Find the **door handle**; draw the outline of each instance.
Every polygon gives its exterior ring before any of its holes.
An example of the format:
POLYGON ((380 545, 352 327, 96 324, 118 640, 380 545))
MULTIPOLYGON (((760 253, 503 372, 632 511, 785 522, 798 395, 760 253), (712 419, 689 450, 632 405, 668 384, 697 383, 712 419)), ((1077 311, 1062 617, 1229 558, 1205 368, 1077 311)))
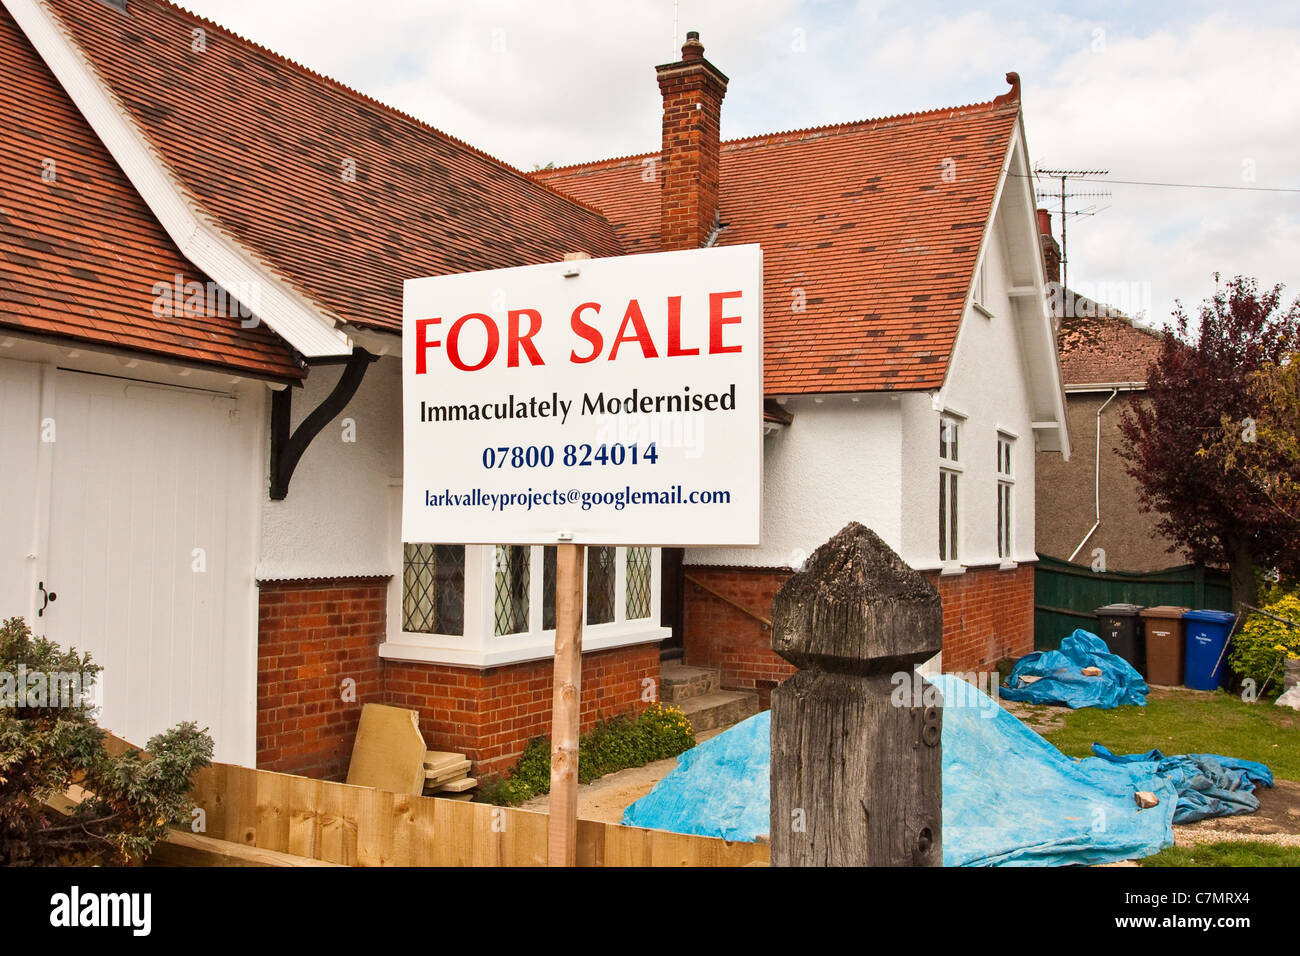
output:
POLYGON ((38 588, 42 597, 42 603, 37 612, 38 617, 43 617, 45 610, 49 604, 57 600, 57 594, 52 591, 47 591, 42 582, 38 582, 38 588))

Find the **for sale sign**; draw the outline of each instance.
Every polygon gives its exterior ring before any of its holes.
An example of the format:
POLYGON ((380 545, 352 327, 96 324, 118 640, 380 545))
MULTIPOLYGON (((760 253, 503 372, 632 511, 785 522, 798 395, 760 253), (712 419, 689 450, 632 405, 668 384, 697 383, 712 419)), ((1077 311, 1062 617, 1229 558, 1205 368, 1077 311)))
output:
POLYGON ((403 340, 404 480, 403 541, 429 543, 528 544, 756 545, 759 540, 762 433, 761 248, 751 245, 548 264, 406 281, 403 340))

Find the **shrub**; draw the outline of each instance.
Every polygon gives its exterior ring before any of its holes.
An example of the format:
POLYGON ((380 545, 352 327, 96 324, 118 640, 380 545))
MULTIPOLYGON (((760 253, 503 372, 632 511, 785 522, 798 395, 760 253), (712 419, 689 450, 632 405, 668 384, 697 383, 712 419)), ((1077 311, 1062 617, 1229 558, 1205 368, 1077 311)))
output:
POLYGON ((148 741, 148 755, 135 750, 112 756, 105 750, 105 733, 94 723, 91 692, 101 670, 88 655, 64 650, 44 638, 33 637, 22 618, 11 618, 0 624, 0 865, 121 864, 138 862, 149 853, 171 824, 188 818, 193 772, 211 762, 212 740, 192 723, 184 723, 148 741), (24 680, 25 687, 39 686, 42 676, 80 675, 79 692, 57 699, 29 694, 19 688, 19 678, 37 676, 37 685, 24 680), (87 792, 80 804, 55 808, 74 782, 87 792))
POLYGON ((550 737, 540 736, 529 740, 510 773, 511 778, 519 781, 528 787, 531 795, 549 793, 550 777, 550 737))
MULTIPOLYGON (((636 716, 622 715, 600 722, 579 739, 579 783, 588 783, 606 774, 676 756, 695 745, 694 733, 689 721, 679 708, 655 702, 636 716)), ((543 736, 530 739, 506 779, 495 778, 480 786, 475 799, 481 802, 515 806, 534 796, 548 793, 550 785, 550 738, 543 736)))
MULTIPOLYGON (((1243 678, 1253 679, 1257 690, 1272 696, 1281 692, 1285 659, 1300 658, 1300 627, 1293 627, 1262 614, 1251 613, 1235 636, 1229 662, 1232 668, 1243 678), (1268 689, 1263 688, 1268 679, 1268 689)), ((1263 609, 1277 616, 1300 623, 1300 591, 1275 596, 1263 609)))
POLYGON ((533 796, 533 791, 525 781, 515 778, 509 778, 499 775, 492 775, 480 781, 475 798, 477 802, 487 803, 502 806, 518 806, 533 796))

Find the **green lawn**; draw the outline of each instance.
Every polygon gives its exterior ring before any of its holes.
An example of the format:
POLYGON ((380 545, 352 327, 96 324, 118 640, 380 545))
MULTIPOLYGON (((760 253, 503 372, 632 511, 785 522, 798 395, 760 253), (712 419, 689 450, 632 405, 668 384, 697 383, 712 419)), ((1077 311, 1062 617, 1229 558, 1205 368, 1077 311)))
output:
POLYGON ((1146 752, 1154 747, 1166 754, 1213 753, 1267 763, 1276 778, 1300 781, 1300 712, 1275 706, 1270 700, 1251 705, 1227 693, 1206 694, 1157 689, 1149 695, 1146 708, 1123 707, 1107 710, 1088 708, 1066 713, 1064 728, 1044 733, 1044 737, 1069 756, 1091 756, 1091 745, 1095 740, 1118 754, 1146 752))
POLYGON ((1247 867, 1256 866, 1279 867, 1300 867, 1300 848, 1282 846, 1256 841, 1242 841, 1199 844, 1194 846, 1175 846, 1140 861, 1141 866, 1152 867, 1247 867))

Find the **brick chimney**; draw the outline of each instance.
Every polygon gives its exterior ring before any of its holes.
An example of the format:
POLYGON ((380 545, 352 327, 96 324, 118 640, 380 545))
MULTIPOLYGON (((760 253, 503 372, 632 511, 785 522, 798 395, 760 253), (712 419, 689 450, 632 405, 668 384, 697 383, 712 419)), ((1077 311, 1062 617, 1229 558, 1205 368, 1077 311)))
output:
POLYGON ((698 248, 705 245, 717 226, 719 212, 720 112, 729 79, 704 58, 698 32, 687 33, 680 61, 655 67, 663 102, 661 204, 661 249, 665 251, 698 248))
POLYGON ((1061 255, 1059 245, 1052 235, 1050 214, 1047 209, 1038 208, 1037 213, 1038 225, 1043 258, 1048 282, 1060 283, 1060 263, 1061 255))

